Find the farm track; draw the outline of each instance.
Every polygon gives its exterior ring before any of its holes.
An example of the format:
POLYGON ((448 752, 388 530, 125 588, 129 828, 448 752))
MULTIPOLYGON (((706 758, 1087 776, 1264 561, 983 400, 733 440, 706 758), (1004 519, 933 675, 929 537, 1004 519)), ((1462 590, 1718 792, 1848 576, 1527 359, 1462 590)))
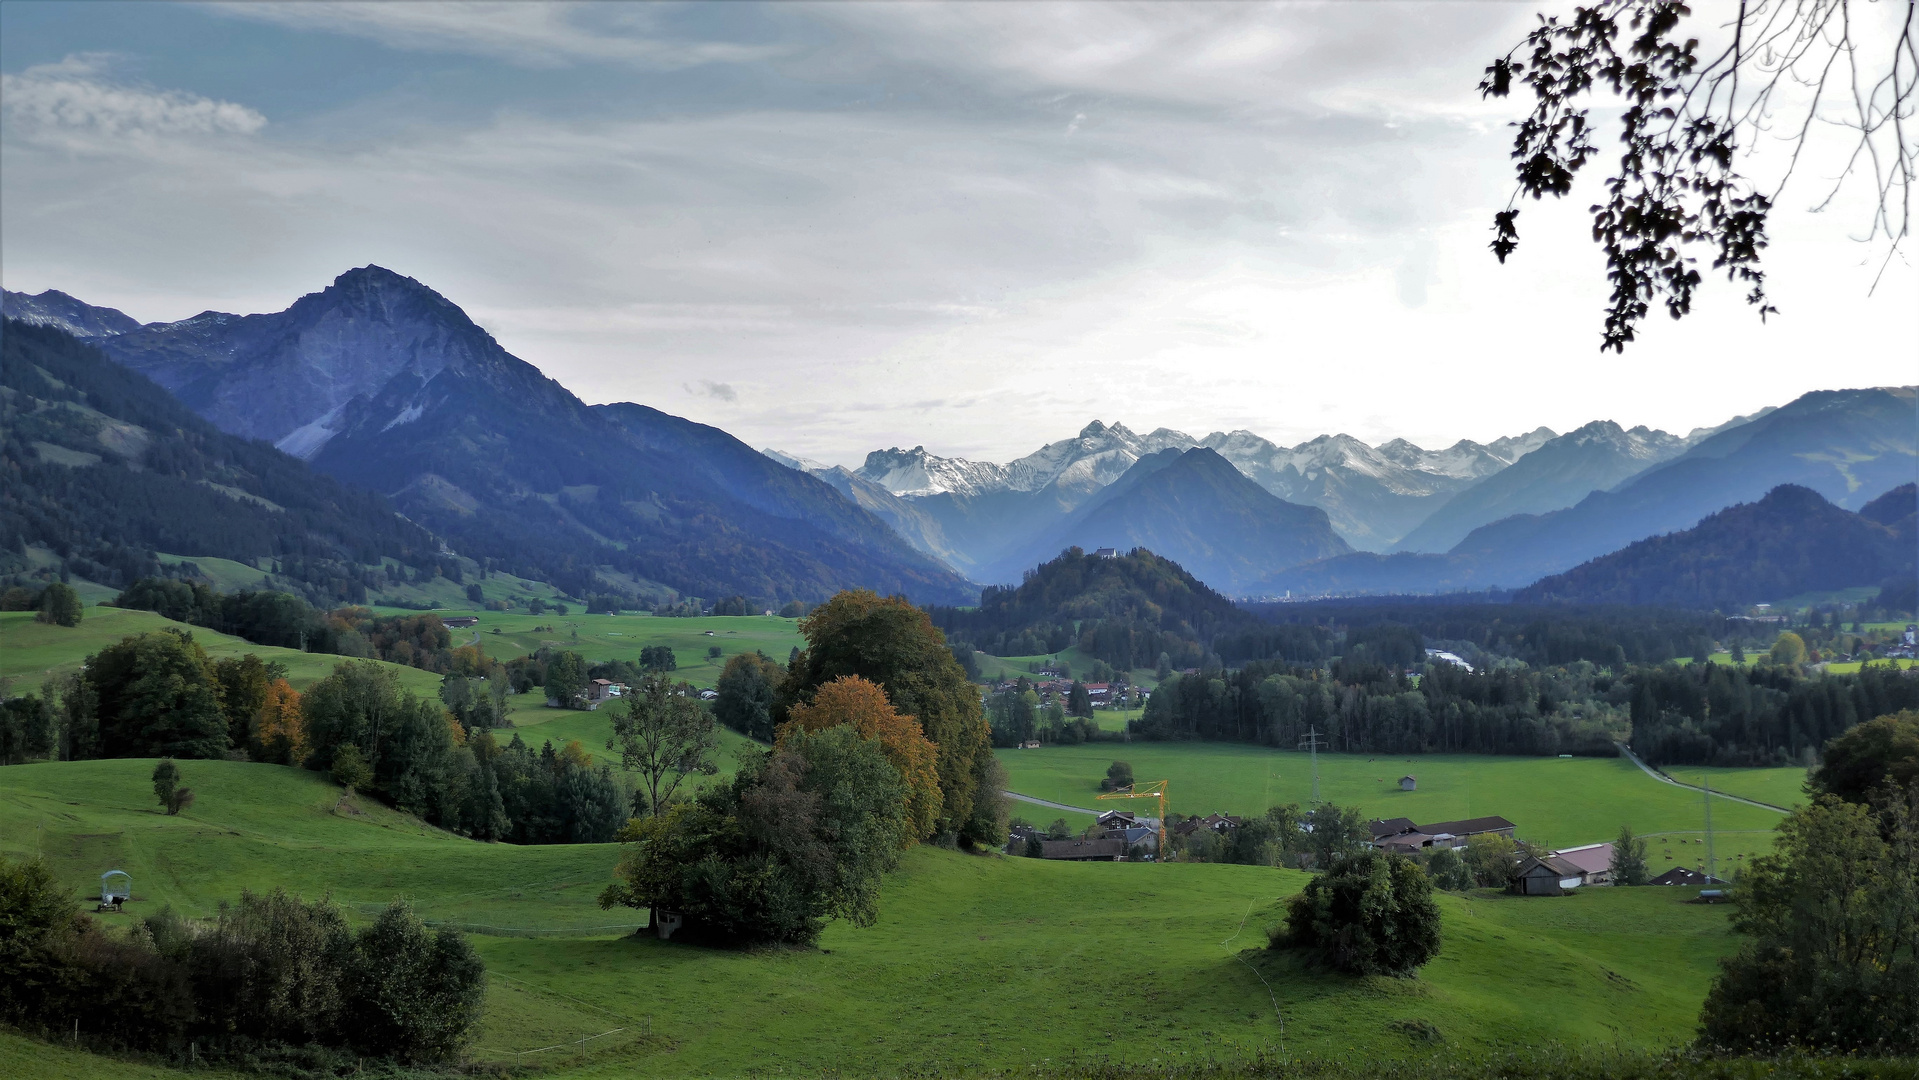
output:
POLYGON ((1037 798, 1011 791, 1004 791, 1003 794, 1012 799, 1050 808, 1088 814, 1098 816, 1102 811, 1037 798))
POLYGON ((1728 800, 1784 814, 1792 812, 1787 808, 1718 791, 1710 791, 1702 786, 1685 783, 1677 780, 1643 761, 1623 743, 1616 743, 1620 753, 1648 774, 1657 780, 1671 785, 1711 794, 1728 800))

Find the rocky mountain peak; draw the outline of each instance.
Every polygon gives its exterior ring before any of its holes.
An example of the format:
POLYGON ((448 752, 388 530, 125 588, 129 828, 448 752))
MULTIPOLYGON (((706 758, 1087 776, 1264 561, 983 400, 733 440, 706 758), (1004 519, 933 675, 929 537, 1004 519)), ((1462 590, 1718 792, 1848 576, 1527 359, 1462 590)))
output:
POLYGON ((58 290, 49 289, 33 295, 9 291, 0 296, 0 312, 8 317, 36 325, 50 326, 81 338, 101 338, 140 329, 141 323, 117 309, 90 305, 58 290))

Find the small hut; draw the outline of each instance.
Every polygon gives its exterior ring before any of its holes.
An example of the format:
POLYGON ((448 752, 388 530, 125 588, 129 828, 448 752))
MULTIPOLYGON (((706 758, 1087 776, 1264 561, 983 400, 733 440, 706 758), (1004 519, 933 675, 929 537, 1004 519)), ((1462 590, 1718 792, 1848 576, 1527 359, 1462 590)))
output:
POLYGON ((1399 780, 1399 786, 1402 791, 1412 791, 1416 790, 1417 784, 1416 777, 1412 775, 1404 775, 1399 780))

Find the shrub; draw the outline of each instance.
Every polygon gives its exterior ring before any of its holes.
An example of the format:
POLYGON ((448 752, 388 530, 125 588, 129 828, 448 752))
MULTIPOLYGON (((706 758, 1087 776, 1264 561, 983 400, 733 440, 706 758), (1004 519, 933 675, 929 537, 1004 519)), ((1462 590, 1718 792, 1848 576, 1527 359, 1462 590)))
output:
POLYGON ((1274 946, 1310 949, 1326 965, 1349 974, 1409 977, 1438 953, 1441 941, 1439 910, 1431 895, 1431 884, 1417 864, 1404 856, 1369 851, 1338 859, 1326 874, 1314 878, 1302 892, 1289 900, 1285 935, 1275 935, 1274 946))

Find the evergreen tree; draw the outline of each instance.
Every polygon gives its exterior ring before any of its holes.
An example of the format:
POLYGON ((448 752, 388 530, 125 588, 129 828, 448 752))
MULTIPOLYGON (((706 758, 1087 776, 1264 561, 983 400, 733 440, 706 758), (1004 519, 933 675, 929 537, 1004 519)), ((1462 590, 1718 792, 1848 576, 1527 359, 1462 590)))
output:
POLYGON ((1646 860, 1647 843, 1644 839, 1635 837, 1630 825, 1622 825, 1620 833, 1614 844, 1610 866, 1614 884, 1622 886, 1644 886, 1650 878, 1646 860))
POLYGON ((156 766, 151 777, 153 790, 159 802, 169 816, 176 814, 178 809, 176 798, 179 789, 180 773, 172 758, 163 758, 156 766))

